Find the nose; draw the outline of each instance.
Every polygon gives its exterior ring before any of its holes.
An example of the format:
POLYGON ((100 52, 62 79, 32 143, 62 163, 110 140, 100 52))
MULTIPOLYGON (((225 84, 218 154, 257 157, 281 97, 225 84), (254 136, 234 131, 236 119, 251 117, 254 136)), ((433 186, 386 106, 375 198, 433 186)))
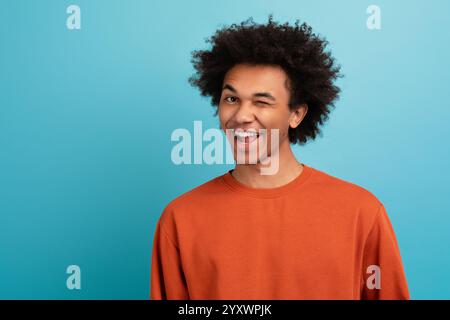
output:
POLYGON ((248 103, 242 102, 238 107, 233 117, 234 122, 238 124, 253 122, 255 119, 254 111, 251 103, 248 103))

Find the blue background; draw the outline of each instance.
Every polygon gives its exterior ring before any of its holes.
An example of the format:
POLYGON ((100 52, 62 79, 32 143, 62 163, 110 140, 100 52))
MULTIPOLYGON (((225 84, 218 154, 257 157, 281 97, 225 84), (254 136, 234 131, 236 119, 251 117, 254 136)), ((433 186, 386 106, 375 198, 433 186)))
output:
POLYGON ((450 212, 449 129, 450 1, 261 1, 109 1, 1 1, 0 25, 0 299, 147 299, 149 294, 151 249, 155 225, 165 205, 177 196, 230 169, 231 165, 173 165, 169 154, 175 143, 169 140, 175 128, 193 129, 193 120, 203 120, 203 128, 219 128, 210 103, 186 82, 193 70, 190 60, 191 50, 208 48, 204 40, 219 27, 254 17, 256 22, 265 22, 271 11, 276 21, 293 23, 298 18, 310 24, 316 32, 325 37, 345 76, 338 83, 342 89, 342 95, 323 130, 323 136, 303 147, 294 146, 296 157, 306 164, 362 186, 374 193, 385 205, 397 235, 413 299, 450 299, 450 212), (66 267, 72 264, 80 265, 82 275, 82 290, 66 289, 66 267), (368 30, 366 8, 372 4, 381 6, 382 30, 368 30), (81 30, 68 30, 66 9, 71 3, 81 7, 81 30))

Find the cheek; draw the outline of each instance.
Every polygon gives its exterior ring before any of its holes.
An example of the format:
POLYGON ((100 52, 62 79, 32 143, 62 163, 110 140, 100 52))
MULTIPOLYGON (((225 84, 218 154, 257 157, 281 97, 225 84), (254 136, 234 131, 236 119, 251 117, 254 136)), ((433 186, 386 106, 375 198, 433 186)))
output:
POLYGON ((282 143, 280 142, 283 141, 288 138, 288 131, 290 127, 289 124, 289 119, 285 116, 284 115, 280 116, 280 114, 277 114, 272 116, 274 117, 265 119, 266 121, 262 120, 261 122, 264 127, 266 128, 268 136, 268 141, 272 141, 271 129, 277 129, 277 136, 273 135, 273 139, 278 140, 278 143, 282 143), (274 138, 277 137, 276 139, 274 138))
POLYGON ((230 119, 232 115, 232 111, 231 108, 225 106, 225 107, 219 105, 218 110, 218 116, 221 123, 224 124, 230 119))
POLYGON ((285 112, 280 112, 277 110, 264 110, 264 112, 261 112, 258 116, 258 118, 260 122, 265 128, 270 129, 279 129, 280 134, 284 133, 282 132, 287 132, 289 125, 289 116, 284 113, 285 112))

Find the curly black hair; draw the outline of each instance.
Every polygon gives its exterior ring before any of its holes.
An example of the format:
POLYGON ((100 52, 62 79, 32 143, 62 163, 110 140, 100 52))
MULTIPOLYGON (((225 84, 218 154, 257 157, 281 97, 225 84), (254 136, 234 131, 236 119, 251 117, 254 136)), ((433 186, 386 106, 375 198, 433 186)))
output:
POLYGON ((309 110, 301 123, 296 129, 288 128, 289 142, 303 144, 309 139, 314 140, 320 132, 319 126, 327 120, 331 109, 338 98, 340 90, 334 83, 335 78, 342 77, 340 69, 329 51, 324 51, 329 41, 313 33, 311 27, 305 23, 300 24, 298 18, 294 26, 290 26, 287 22, 283 25, 273 21, 273 14, 269 14, 268 24, 256 24, 251 17, 239 24, 233 24, 218 30, 211 38, 204 39, 213 46, 210 50, 199 50, 193 51, 191 61, 196 71, 188 80, 191 85, 199 88, 202 96, 211 97, 211 105, 217 108, 215 114, 217 116, 224 77, 227 71, 237 64, 244 63, 255 65, 259 64, 280 66, 286 73, 289 81, 288 86, 290 93, 289 107, 292 112, 302 104, 307 104, 309 110))

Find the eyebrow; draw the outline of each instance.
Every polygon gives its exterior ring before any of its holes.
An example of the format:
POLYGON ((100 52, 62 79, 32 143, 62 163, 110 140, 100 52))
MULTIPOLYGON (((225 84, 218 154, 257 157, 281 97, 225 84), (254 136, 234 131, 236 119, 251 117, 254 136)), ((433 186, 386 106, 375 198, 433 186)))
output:
MULTIPOLYGON (((265 92, 258 92, 253 94, 254 97, 264 97, 274 101, 276 101, 275 97, 270 94, 271 93, 265 92)), ((233 86, 229 84, 225 84, 223 88, 221 89, 223 90, 227 89, 235 93, 237 93, 237 91, 233 86)))

